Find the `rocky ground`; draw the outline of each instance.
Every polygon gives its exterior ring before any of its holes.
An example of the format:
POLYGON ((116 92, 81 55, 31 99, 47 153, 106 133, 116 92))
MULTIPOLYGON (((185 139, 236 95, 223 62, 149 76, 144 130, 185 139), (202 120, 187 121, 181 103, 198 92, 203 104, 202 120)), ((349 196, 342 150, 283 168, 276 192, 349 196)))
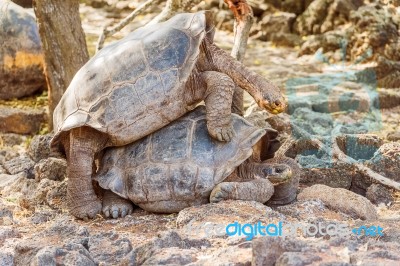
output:
MULTIPOLYGON (((254 113, 259 121, 265 121, 279 131, 282 144, 291 137, 295 141, 281 152, 296 159, 303 168, 297 201, 287 206, 270 207, 254 202, 230 201, 188 208, 177 214, 165 215, 152 214, 136 208, 133 214, 118 220, 105 219, 100 215, 90 222, 77 220, 67 213, 65 202, 66 190, 65 161, 49 151, 47 145, 50 137, 43 122, 46 114, 45 93, 21 100, 1 101, 0 130, 0 142, 0 265, 269 265, 398 265, 400 244, 400 192, 373 180, 369 172, 361 171, 355 164, 367 166, 372 172, 400 183, 400 98, 399 89, 381 86, 378 59, 356 63, 351 52, 340 60, 340 49, 322 50, 316 49, 305 52, 305 41, 320 37, 300 37, 303 30, 315 36, 331 31, 328 16, 324 28, 307 28, 306 19, 297 19, 304 11, 305 7, 296 7, 291 0, 284 6, 278 6, 278 1, 263 1, 276 3, 266 7, 260 4, 256 6, 255 13, 266 25, 259 22, 250 41, 244 64, 283 87, 290 106, 287 114, 272 116, 260 111, 246 98, 247 114, 254 113), (265 236, 226 236, 225 227, 229 224, 257 224, 258 220, 265 224, 288 224, 332 226, 330 232, 304 232, 300 229, 287 237, 265 236), (289 17, 293 16, 280 13, 268 18, 268 9, 294 14, 297 27, 290 26, 285 34, 268 33, 269 25, 278 15, 289 17), (348 159, 339 161, 334 155, 335 145, 348 159), (350 230, 362 227, 370 228, 367 236, 363 230, 359 236, 350 230), (348 234, 334 234, 341 225, 348 234), (276 40, 289 40, 292 45, 284 46, 276 40), (323 144, 324 150, 312 144, 316 140, 323 144), (34 136, 22 135, 40 132, 34 136)), ((125 16, 136 6, 129 1, 122 1, 110 7, 105 1, 91 1, 91 5, 81 5, 82 19, 90 52, 94 53, 95 41, 103 26, 125 16)), ((229 52, 234 38, 230 31, 219 30, 216 36, 217 43, 229 52)), ((116 36, 116 39, 150 20, 153 14, 142 16, 116 36)), ((229 11, 222 10, 220 28, 228 30, 231 24, 229 11)), ((334 22, 345 25, 350 18, 342 13, 342 21, 334 22)), ((335 6, 350 1, 326 1, 335 6)))

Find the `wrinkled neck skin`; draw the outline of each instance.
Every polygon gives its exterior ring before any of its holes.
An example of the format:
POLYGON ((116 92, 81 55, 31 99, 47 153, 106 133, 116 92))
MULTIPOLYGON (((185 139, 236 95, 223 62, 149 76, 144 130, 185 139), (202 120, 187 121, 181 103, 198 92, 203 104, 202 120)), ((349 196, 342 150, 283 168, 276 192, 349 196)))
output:
POLYGON ((241 178, 243 180, 251 180, 257 178, 264 178, 264 175, 262 170, 264 166, 260 163, 255 162, 251 159, 248 159, 236 168, 236 172, 237 176, 241 178))

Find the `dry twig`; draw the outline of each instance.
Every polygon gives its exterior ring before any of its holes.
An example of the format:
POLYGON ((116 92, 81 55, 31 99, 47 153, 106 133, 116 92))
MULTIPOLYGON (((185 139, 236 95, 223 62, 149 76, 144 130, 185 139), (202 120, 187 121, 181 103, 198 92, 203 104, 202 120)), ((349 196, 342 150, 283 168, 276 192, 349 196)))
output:
POLYGON ((201 2, 201 0, 168 0, 165 7, 160 14, 156 16, 153 20, 148 23, 150 24, 154 24, 162 22, 167 20, 177 14, 177 13, 186 12, 190 10, 195 6, 201 2))
MULTIPOLYGON (((106 38, 112 36, 123 28, 139 15, 143 13, 149 7, 161 4, 164 0, 148 0, 136 9, 124 19, 119 23, 111 29, 107 29, 105 26, 101 35, 100 35, 96 46, 96 50, 99 51, 103 46, 106 38)), ((194 6, 201 2, 201 0, 192 0, 194 1, 186 0, 168 0, 162 12, 158 15, 151 21, 147 24, 155 24, 167 20, 175 15, 180 12, 184 12, 190 10, 194 6)))
MULTIPOLYGON (((232 57, 236 59, 241 62, 243 61, 246 51, 249 34, 254 18, 253 13, 251 8, 248 4, 246 0, 224 0, 233 13, 235 18, 234 31, 234 45, 231 52, 232 57)), ((240 87, 236 87, 234 93, 232 105, 232 112, 243 116, 244 112, 243 99, 243 91, 240 87)))
POLYGON ((96 46, 96 50, 98 51, 102 49, 106 38, 111 36, 115 34, 115 33, 119 31, 132 21, 134 18, 141 14, 149 7, 155 5, 157 5, 163 2, 163 0, 148 0, 141 5, 136 9, 129 15, 119 23, 111 29, 106 29, 108 28, 104 26, 102 34, 100 35, 96 46))

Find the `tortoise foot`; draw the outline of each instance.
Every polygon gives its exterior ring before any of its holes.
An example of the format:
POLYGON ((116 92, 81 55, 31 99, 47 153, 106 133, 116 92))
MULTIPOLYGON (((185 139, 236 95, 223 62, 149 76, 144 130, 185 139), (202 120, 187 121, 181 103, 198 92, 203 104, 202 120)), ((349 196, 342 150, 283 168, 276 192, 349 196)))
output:
POLYGON ((232 193, 234 192, 235 188, 235 183, 233 182, 225 182, 218 184, 212 191, 210 197, 210 202, 213 203, 217 203, 221 201, 231 199, 232 197, 232 193))
POLYGON ((96 198, 95 200, 88 201, 90 200, 85 200, 84 205, 76 206, 69 206, 70 212, 72 215, 76 217, 84 220, 93 219, 96 215, 100 213, 102 205, 100 200, 96 198))
POLYGON ((231 124, 227 125, 229 126, 210 127, 209 128, 209 133, 211 136, 219 141, 228 142, 234 137, 234 132, 233 128, 231 124))
POLYGON ((102 212, 108 218, 113 218, 115 219, 119 217, 123 218, 124 217, 129 214, 131 214, 133 210, 133 206, 130 200, 125 199, 108 190, 104 193, 102 212))

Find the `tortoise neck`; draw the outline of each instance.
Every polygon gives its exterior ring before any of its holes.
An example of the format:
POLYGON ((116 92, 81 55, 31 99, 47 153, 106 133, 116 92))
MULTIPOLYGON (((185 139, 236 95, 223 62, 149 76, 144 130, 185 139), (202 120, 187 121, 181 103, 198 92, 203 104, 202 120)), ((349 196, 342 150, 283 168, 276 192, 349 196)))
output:
POLYGON ((260 168, 258 163, 255 162, 250 158, 248 159, 240 165, 238 166, 237 171, 237 175, 243 180, 251 180, 256 178, 256 176, 262 177, 261 176, 259 172, 260 168))
POLYGON ((211 70, 220 72, 225 74, 231 78, 239 87, 245 90, 258 102, 262 100, 262 93, 259 88, 269 86, 267 85, 265 79, 258 74, 250 70, 223 50, 205 38, 202 43, 201 54, 203 54, 207 62, 207 67, 211 70))

